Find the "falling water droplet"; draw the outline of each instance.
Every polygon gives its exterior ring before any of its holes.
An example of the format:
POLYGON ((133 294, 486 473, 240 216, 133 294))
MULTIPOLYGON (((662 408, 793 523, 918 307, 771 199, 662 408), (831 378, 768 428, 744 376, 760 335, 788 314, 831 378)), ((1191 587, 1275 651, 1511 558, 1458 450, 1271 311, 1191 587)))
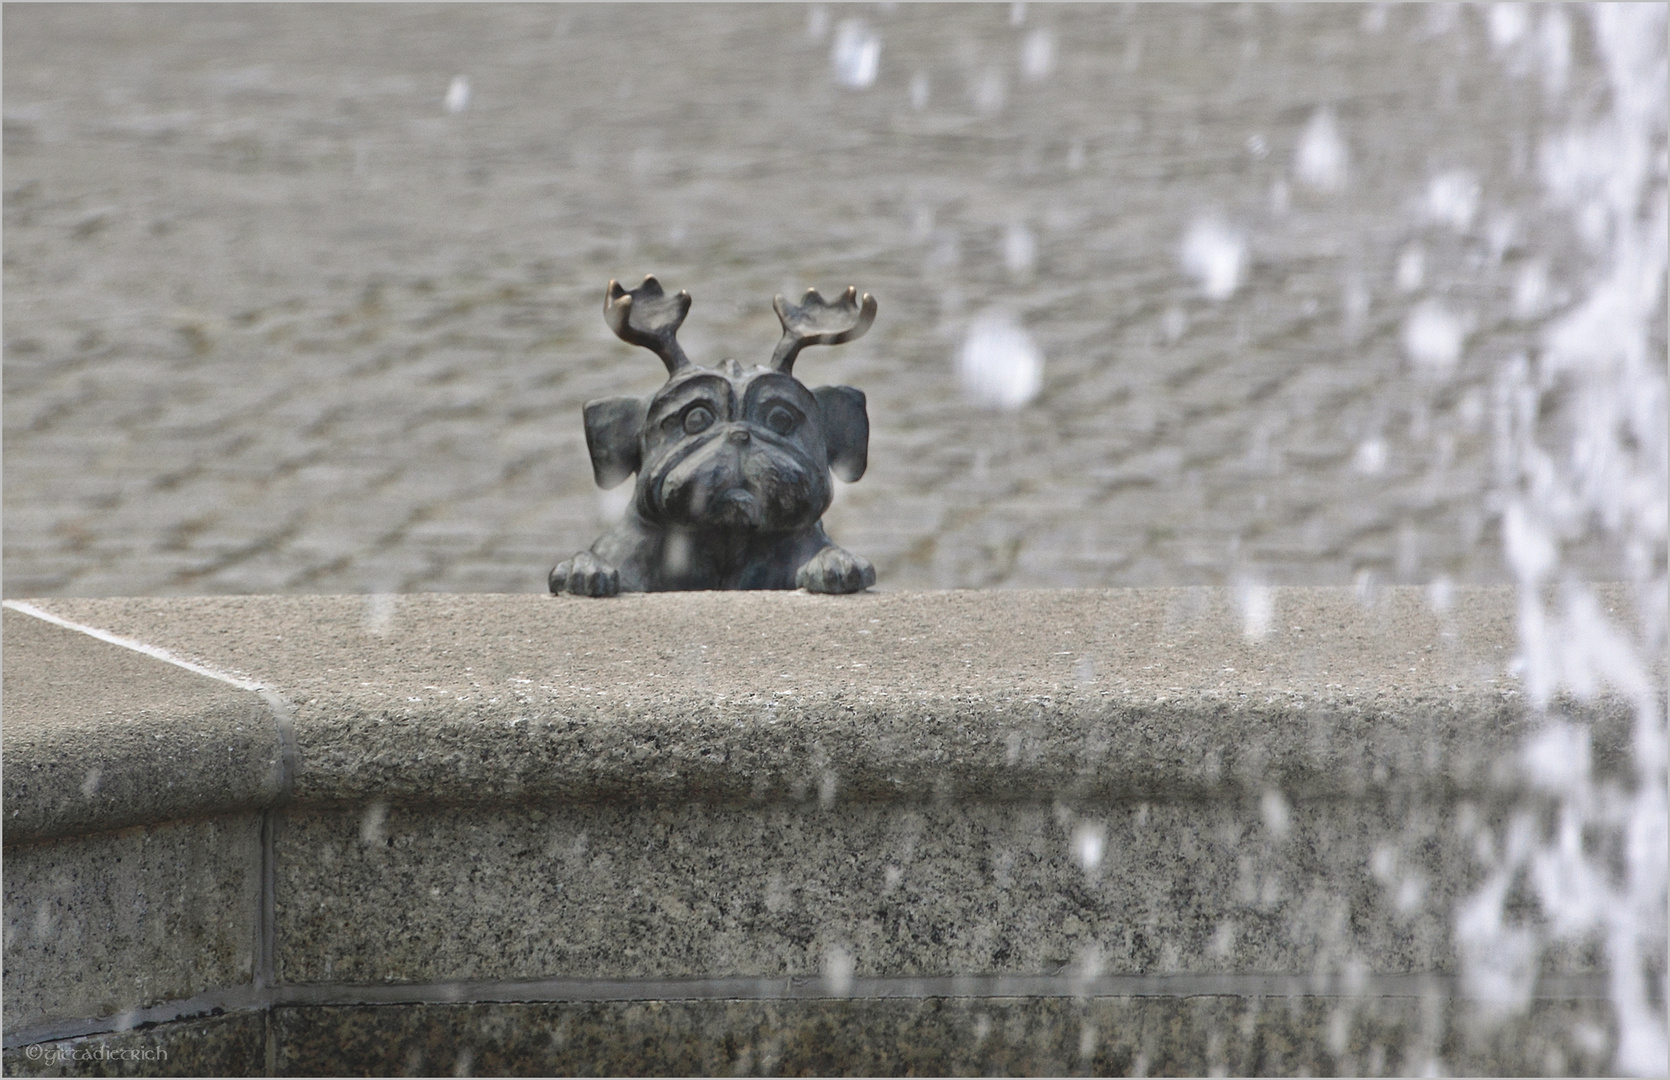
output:
POLYGON ((1006 268, 1013 279, 1024 280, 1031 276, 1036 260, 1037 248, 1035 237, 1032 232, 1023 222, 1013 222, 1006 228, 1003 244, 1003 253, 1006 268))
POLYGON ((635 486, 631 484, 622 484, 614 488, 598 492, 599 516, 605 524, 612 524, 622 519, 635 498, 635 486))
POLYGON ((366 632, 374 636, 382 637, 387 635, 391 626, 397 599, 395 595, 387 592, 376 592, 368 595, 366 604, 365 621, 366 632))
POLYGON ((828 8, 822 4, 813 4, 808 9, 806 31, 808 39, 814 42, 821 42, 828 31, 830 18, 828 8))
POLYGON ((825 950, 822 969, 823 980, 826 988, 831 995, 839 997, 849 996, 852 990, 855 962, 852 953, 844 945, 832 945, 825 950))
POLYGON ((1086 822, 1081 824, 1076 828, 1073 838, 1073 851, 1081 866, 1087 871, 1092 871, 1098 868, 1102 860, 1105 838, 1105 827, 1100 824, 1086 822))
POLYGON ((1399 256, 1395 278, 1397 286, 1401 292, 1412 292, 1420 288, 1424 281, 1425 273, 1425 260, 1423 248, 1412 244, 1403 249, 1399 256))
POLYGON ((966 393, 978 403, 1007 410, 1017 409, 1032 401, 1040 391, 1042 382, 1043 355, 1031 338, 1012 315, 1001 311, 989 311, 973 320, 958 357, 958 373, 966 393))
POLYGON ((1303 135, 1295 160, 1295 173, 1300 181, 1319 191, 1334 192, 1343 188, 1347 183, 1349 164, 1349 150, 1339 131, 1336 116, 1332 108, 1324 107, 1314 113, 1303 135))
POLYGON ((387 803, 380 800, 368 805, 362 815, 360 833, 362 842, 367 845, 381 844, 385 838, 385 826, 388 809, 387 803))
POLYGON ((1478 210, 1481 192, 1479 181, 1471 174, 1463 170, 1453 170, 1434 177, 1429 184, 1426 196, 1426 210, 1432 219, 1448 226, 1459 233, 1470 227, 1478 210))
POLYGON ((1023 44, 1021 56, 1021 69, 1023 76, 1027 81, 1034 82, 1042 81, 1053 72, 1055 64, 1055 44, 1054 37, 1048 29, 1040 27, 1028 34, 1023 44))
POLYGON ((1267 636, 1271 627, 1274 611, 1274 592, 1267 586, 1252 579, 1244 579, 1237 585, 1236 598, 1242 614, 1244 636, 1249 640, 1258 641, 1267 636))
POLYGON ((875 82, 879 68, 880 38, 864 20, 848 19, 841 22, 837 28, 831 54, 831 61, 837 81, 846 86, 857 89, 867 88, 875 82))
POLYGON ((465 110, 468 106, 471 94, 471 88, 468 80, 464 75, 454 76, 451 81, 444 99, 445 107, 449 113, 457 114, 465 110))
POLYGON ((1234 294, 1241 282, 1245 257, 1245 244, 1241 235, 1216 218, 1208 217, 1196 221, 1186 235, 1182 246, 1181 257, 1183 268, 1198 281, 1208 298, 1221 301, 1234 294))
POLYGON ((1432 376, 1446 376, 1451 373, 1460 359, 1466 334, 1466 326, 1463 319, 1435 300, 1427 300, 1418 305, 1407 318, 1403 329, 1402 340, 1405 352, 1419 373, 1432 376))
POLYGON ((1272 788, 1266 790, 1261 797, 1260 809, 1266 827, 1276 839, 1285 838, 1291 826, 1291 813, 1287 801, 1279 790, 1272 788))
POLYGON ((913 75, 909 89, 909 97, 912 108, 917 111, 924 109, 929 103, 931 86, 929 78, 926 73, 918 72, 913 75))

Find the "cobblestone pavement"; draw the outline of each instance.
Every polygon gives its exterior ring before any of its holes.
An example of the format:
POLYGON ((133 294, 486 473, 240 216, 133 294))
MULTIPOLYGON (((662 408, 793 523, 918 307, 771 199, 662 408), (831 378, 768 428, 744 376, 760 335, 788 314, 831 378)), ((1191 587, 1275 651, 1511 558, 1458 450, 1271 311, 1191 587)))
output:
POLYGON ((868 476, 840 492, 826 522, 839 542, 875 560, 882 588, 1503 580, 1491 492, 1492 376, 1582 284, 1590 266, 1568 218, 1545 208, 1534 167, 1541 139, 1600 103, 1585 22, 1544 9, 1519 28, 1478 7, 1055 6, 966 6, 12 5, 4 11, 4 590, 7 595, 543 590, 547 567, 591 542, 615 505, 592 486, 580 425, 583 400, 658 386, 656 359, 611 338, 600 315, 604 283, 653 273, 696 298, 682 337, 695 359, 763 361, 777 335, 771 295, 854 284, 878 296, 881 317, 862 342, 807 353, 799 374, 866 390, 874 429, 868 476), (1007 412, 968 399, 955 360, 975 318, 997 310, 1015 317, 1045 356, 1037 399, 1007 412))

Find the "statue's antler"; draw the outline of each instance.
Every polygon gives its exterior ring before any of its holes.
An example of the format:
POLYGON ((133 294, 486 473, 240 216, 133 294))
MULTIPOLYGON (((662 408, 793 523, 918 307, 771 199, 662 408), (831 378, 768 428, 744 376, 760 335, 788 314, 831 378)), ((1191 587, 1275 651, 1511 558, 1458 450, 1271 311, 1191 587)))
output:
POLYGON ((604 315, 609 327, 623 341, 650 349, 660 357, 670 375, 691 364, 675 337, 690 307, 691 297, 685 290, 668 297, 654 275, 648 275, 638 287, 628 292, 615 280, 610 281, 606 290, 604 315))
POLYGON ((797 356, 804 347, 815 344, 830 345, 851 341, 863 335, 873 322, 876 314, 876 300, 866 292, 859 301, 855 287, 849 286, 838 300, 832 303, 825 301, 815 288, 808 290, 798 306, 788 306, 781 295, 775 297, 773 306, 785 331, 772 357, 770 367, 790 374, 797 356))

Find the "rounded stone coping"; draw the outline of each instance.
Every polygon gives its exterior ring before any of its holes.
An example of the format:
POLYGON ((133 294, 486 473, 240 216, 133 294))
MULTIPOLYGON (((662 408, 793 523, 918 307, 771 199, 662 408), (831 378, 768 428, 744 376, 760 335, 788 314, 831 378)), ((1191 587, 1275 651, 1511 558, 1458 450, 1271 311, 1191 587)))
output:
MULTIPOLYGON (((1498 791, 1518 784, 1512 746, 1535 719, 1508 671, 1516 646, 1511 588, 1457 588, 1443 612, 1418 588, 1381 588, 1368 603, 1348 588, 1273 588, 1254 595, 1210 588, 857 594, 703 593, 632 595, 603 600, 527 595, 281 596, 10 601, 4 618, 6 843, 268 806, 290 797, 308 803, 878 800, 1123 800, 1235 797, 1276 786, 1294 795, 1352 797, 1374 788, 1498 791), (45 615, 124 643, 44 622, 45 615)), ((1596 717, 1596 759, 1604 770, 1620 768, 1628 747, 1629 705, 1606 696, 1580 706, 1596 717)), ((1627 603, 1624 587, 1600 587, 1605 603, 1627 603)))
POLYGON ((283 793, 285 777, 274 716, 260 695, 9 608, 3 612, 4 685, 4 835, 7 843, 101 831, 133 824, 244 810, 270 804, 283 793))

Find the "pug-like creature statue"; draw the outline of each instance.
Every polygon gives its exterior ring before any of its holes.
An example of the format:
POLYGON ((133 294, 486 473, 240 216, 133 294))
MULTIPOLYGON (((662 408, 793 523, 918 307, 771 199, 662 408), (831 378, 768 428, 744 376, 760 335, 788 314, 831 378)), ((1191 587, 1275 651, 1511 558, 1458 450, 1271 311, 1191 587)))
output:
POLYGON ((549 575, 550 591, 597 597, 632 591, 801 588, 820 593, 854 593, 875 584, 872 563, 833 544, 819 522, 832 499, 831 473, 848 482, 859 480, 866 468, 869 427, 864 393, 844 385, 809 389, 792 375, 794 361, 806 345, 850 342, 868 330, 876 314, 875 299, 850 287, 832 303, 812 289, 793 307, 778 296, 773 304, 785 331, 768 365, 745 369, 732 358, 713 369, 691 363, 675 338, 692 302, 687 291, 668 296, 654 275, 630 292, 612 280, 605 293, 605 320, 620 339, 655 351, 668 370, 668 380, 651 398, 607 397, 584 405, 585 432, 597 484, 607 490, 637 472, 636 497, 622 520, 586 550, 558 564, 549 575))

